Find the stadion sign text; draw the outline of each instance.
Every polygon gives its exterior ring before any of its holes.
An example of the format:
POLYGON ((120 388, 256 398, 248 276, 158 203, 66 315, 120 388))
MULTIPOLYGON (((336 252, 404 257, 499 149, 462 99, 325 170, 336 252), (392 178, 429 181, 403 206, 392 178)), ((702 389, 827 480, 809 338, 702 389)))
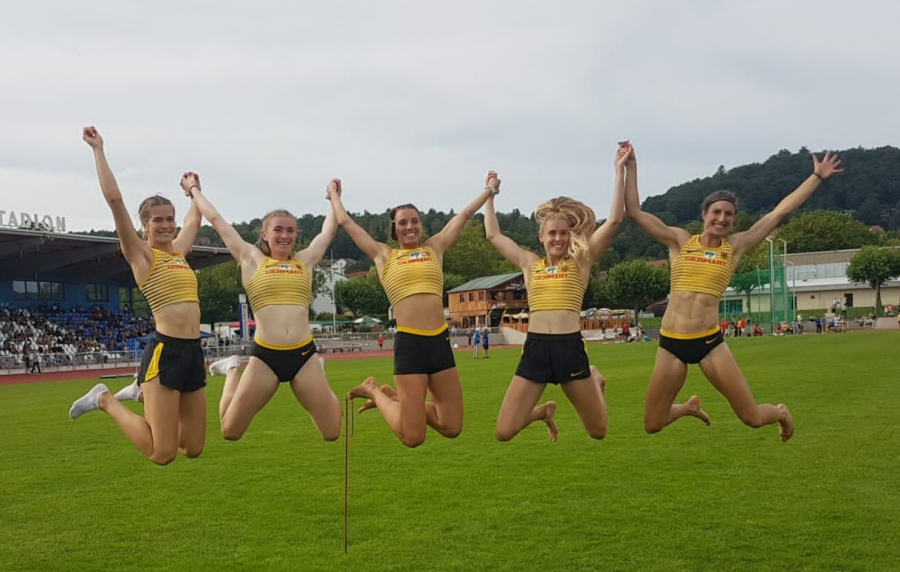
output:
POLYGON ((40 215, 36 213, 30 213, 0 210, 0 227, 20 229, 65 232, 65 217, 45 215, 40 215))

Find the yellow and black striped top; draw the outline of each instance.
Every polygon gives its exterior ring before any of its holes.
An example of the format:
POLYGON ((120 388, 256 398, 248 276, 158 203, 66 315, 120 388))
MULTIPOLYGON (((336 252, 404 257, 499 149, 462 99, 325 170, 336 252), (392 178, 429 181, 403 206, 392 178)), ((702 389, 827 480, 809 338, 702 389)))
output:
POLYGON ((531 268, 527 280, 527 290, 530 312, 556 310, 564 310, 580 312, 586 287, 579 270, 577 262, 570 257, 566 257, 557 266, 547 267, 544 259, 536 261, 531 268))
POLYGON ((309 307, 311 301, 312 285, 312 276, 303 263, 296 259, 284 260, 277 260, 266 256, 253 275, 246 287, 247 294, 251 308, 255 311, 270 305, 296 305, 309 307))
POLYGON ((381 276, 381 282, 392 306, 401 300, 412 295, 424 293, 443 297, 443 274, 440 260, 437 254, 431 247, 425 246, 413 249, 392 249, 381 276))
POLYGON ((170 254, 162 250, 152 249, 154 257, 153 265, 149 274, 139 286, 142 293, 147 300, 153 314, 157 313, 166 307, 177 303, 194 302, 199 303, 197 278, 182 254, 177 253, 170 254))
POLYGON ((723 238, 721 246, 715 248, 702 245, 699 240, 699 235, 693 235, 682 248, 672 265, 671 272, 671 291, 688 291, 708 294, 721 298, 730 283, 735 270, 734 263, 733 249, 728 241, 723 238))

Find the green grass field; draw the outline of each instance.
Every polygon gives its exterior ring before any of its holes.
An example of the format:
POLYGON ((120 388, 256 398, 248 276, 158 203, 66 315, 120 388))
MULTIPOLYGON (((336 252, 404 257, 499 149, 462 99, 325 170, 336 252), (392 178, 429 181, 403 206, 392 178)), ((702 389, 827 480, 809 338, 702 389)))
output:
MULTIPOLYGON (((203 457, 158 468, 145 460, 103 413, 90 413, 74 424, 66 416, 70 403, 96 380, 0 386, 0 570, 465 570, 686 570, 859 571, 900 569, 900 366, 900 333, 875 333, 734 340, 730 343, 758 400, 790 404, 798 429, 792 442, 781 444, 776 425, 755 431, 742 425, 694 366, 682 395, 700 394, 714 423, 709 428, 689 417, 653 436, 644 433, 641 414, 656 344, 591 346, 591 359, 608 376, 609 436, 601 443, 587 438, 559 388, 549 387, 545 395, 559 402, 560 441, 551 445, 542 424, 530 427, 508 444, 493 439, 493 422, 519 353, 516 349, 492 350, 491 359, 474 361, 466 354, 457 354, 466 400, 466 426, 460 438, 447 441, 431 431, 424 446, 409 451, 396 440, 376 411, 357 416, 351 445, 350 553, 343 554, 343 441, 324 443, 286 387, 282 388, 239 443, 224 442, 218 433, 216 409, 223 377, 210 380, 208 445, 203 457)), ((329 362, 328 375, 339 396, 369 373, 388 381, 389 358, 329 362)))

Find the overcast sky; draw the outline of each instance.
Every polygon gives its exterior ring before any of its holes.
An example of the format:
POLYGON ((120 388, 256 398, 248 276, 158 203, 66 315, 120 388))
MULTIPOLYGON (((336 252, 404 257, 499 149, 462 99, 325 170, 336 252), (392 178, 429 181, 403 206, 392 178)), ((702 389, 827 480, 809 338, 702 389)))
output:
POLYGON ((530 212, 543 200, 563 193, 585 201, 603 217, 608 210, 613 180, 612 159, 618 139, 631 138, 638 151, 642 197, 663 193, 673 185, 712 174, 717 167, 762 161, 780 149, 870 147, 900 144, 900 2, 733 2, 686 0, 678 2, 379 1, 375 2, 180 2, 157 0, 153 2, 15 2, 6 7, 0 22, 0 210, 67 216, 68 231, 114 226, 99 189, 89 148, 81 139, 81 126, 95 124, 106 141, 106 153, 132 213, 144 197, 157 191, 173 199, 181 217, 187 202, 176 185, 183 170, 200 172, 205 193, 229 220, 247 221, 275 208, 288 208, 298 215, 325 213, 324 186, 333 177, 342 177, 349 210, 378 212, 411 200, 421 208, 458 209, 482 189, 485 171, 495 168, 504 182, 497 209, 530 212))

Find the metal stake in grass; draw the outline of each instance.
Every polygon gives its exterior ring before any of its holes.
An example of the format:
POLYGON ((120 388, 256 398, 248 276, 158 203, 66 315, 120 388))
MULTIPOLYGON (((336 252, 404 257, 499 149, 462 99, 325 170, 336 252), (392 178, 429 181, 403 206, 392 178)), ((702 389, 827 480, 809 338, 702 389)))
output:
POLYGON ((353 434, 355 427, 355 423, 353 423, 353 416, 352 397, 343 398, 345 408, 344 415, 345 460, 344 483, 344 553, 348 554, 348 535, 349 531, 348 516, 349 467, 349 439, 353 434))

